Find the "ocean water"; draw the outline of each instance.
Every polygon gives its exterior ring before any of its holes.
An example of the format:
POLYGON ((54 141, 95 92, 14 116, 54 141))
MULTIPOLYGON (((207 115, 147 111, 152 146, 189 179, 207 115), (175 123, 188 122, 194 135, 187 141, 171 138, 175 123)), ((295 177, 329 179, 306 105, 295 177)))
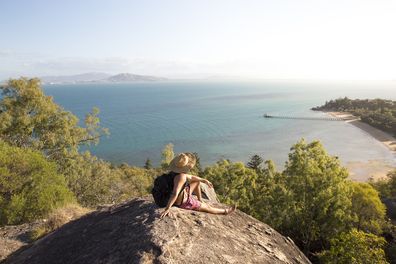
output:
POLYGON ((101 125, 110 129, 110 136, 102 138, 99 145, 89 147, 90 151, 96 155, 117 164, 125 162, 131 165, 143 166, 146 159, 150 158, 156 166, 160 163, 161 151, 166 144, 173 143, 175 152, 197 152, 204 166, 214 163, 222 158, 245 162, 254 154, 258 154, 265 158, 274 160, 278 167, 282 168, 292 145, 302 138, 310 141, 317 139, 321 141, 330 154, 339 156, 343 163, 354 161, 383 160, 395 165, 395 157, 380 143, 363 131, 347 123, 334 121, 271 119, 262 118, 264 114, 303 116, 324 116, 324 113, 311 111, 311 107, 321 105, 327 100, 347 96, 351 98, 386 98, 396 100, 396 82, 313 82, 269 81, 265 82, 180 82, 112 84, 52 85, 44 87, 46 94, 52 95, 56 102, 82 119, 96 105, 100 110, 101 125))

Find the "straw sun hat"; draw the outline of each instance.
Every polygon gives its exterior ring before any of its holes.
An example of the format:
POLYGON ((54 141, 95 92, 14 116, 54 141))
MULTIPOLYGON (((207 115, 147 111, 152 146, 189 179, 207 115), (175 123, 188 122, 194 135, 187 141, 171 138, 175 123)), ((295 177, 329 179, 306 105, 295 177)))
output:
POLYGON ((174 159, 170 162, 169 166, 169 170, 178 173, 186 173, 188 172, 195 166, 196 162, 196 158, 194 154, 192 153, 181 153, 174 157, 174 159))

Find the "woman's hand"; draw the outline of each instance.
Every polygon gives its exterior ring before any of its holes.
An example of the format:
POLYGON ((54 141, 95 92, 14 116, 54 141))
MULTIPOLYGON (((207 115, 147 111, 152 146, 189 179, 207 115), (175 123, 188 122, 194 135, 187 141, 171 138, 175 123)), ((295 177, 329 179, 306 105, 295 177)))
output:
POLYGON ((209 180, 205 179, 202 181, 209 186, 211 188, 213 188, 213 185, 209 180))
POLYGON ((162 213, 160 215, 160 219, 164 218, 165 216, 169 215, 170 208, 169 210, 169 208, 165 208, 163 212, 162 210, 162 213))

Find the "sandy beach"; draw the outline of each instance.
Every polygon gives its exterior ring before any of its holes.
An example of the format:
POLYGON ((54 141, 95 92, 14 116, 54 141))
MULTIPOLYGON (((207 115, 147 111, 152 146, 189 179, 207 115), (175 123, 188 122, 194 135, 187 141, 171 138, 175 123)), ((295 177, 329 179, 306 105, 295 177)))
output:
MULTIPOLYGON (((366 162, 357 161, 355 162, 349 162, 345 164, 350 172, 350 178, 357 181, 366 181, 370 178, 377 179, 381 178, 385 178, 388 173, 392 170, 395 169, 394 164, 389 164, 382 160, 370 160, 366 162)), ((360 129, 380 142, 391 151, 396 158, 396 139, 391 135, 367 124, 362 122, 356 117, 349 113, 345 112, 326 112, 331 116, 335 117, 348 119, 346 122, 360 129)))
POLYGON ((396 138, 395 138, 391 135, 390 134, 380 130, 365 123, 360 121, 359 118, 354 117, 352 114, 345 112, 328 112, 331 116, 341 118, 346 118, 351 120, 345 121, 361 129, 374 138, 382 143, 391 151, 395 153, 396 153, 396 138))
POLYGON ((349 178, 355 181, 366 182, 371 178, 375 180, 387 178, 387 174, 395 168, 395 167, 389 164, 383 160, 370 160, 365 162, 359 161, 347 162, 344 166, 348 169, 349 173, 349 178))

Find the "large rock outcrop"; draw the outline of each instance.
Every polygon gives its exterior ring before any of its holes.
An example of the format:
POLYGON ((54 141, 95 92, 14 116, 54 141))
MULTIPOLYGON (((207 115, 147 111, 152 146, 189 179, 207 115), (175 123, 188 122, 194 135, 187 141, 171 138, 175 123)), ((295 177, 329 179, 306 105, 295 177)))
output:
POLYGON ((13 253, 5 262, 6 264, 17 263, 41 264, 48 263, 310 263, 308 259, 302 254, 290 238, 284 237, 267 225, 238 210, 227 216, 203 213, 175 208, 171 208, 171 215, 161 220, 158 217, 161 210, 155 205, 150 197, 142 197, 122 204, 101 209, 69 223, 32 244, 13 253))

